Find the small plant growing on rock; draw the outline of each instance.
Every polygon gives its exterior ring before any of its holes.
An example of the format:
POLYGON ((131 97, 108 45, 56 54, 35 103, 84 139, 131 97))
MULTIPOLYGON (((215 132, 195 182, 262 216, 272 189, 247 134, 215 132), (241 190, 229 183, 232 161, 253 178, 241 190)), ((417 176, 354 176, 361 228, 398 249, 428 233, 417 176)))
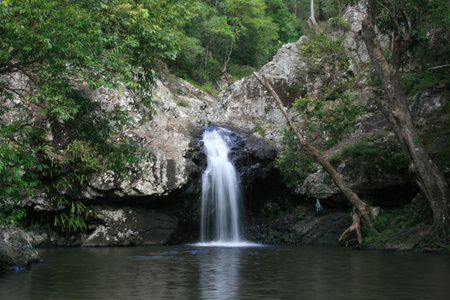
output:
MULTIPOLYGON (((358 140, 351 144, 343 146, 341 150, 333 153, 328 159, 330 163, 336 165, 344 161, 352 161, 352 165, 356 166, 363 169, 366 175, 372 176, 382 171, 388 172, 393 171, 399 171, 407 168, 407 164, 406 159, 397 144, 387 141, 382 142, 378 141, 362 140, 358 140)), ((347 169, 346 172, 352 172, 352 169, 347 169)))
POLYGON ((191 105, 192 104, 188 101, 184 99, 181 99, 176 102, 176 103, 178 106, 185 107, 190 107, 191 105))
POLYGON ((265 136, 266 132, 264 128, 263 129, 263 124, 264 124, 263 120, 256 120, 255 125, 255 127, 253 127, 252 132, 260 134, 263 138, 265 136))

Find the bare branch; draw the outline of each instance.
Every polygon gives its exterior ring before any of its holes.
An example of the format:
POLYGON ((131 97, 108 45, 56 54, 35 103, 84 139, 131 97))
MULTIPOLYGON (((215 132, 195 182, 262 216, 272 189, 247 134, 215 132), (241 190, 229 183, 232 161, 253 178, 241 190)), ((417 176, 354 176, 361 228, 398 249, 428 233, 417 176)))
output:
POLYGON ((408 30, 407 34, 409 37, 412 36, 413 31, 412 24, 411 20, 407 11, 407 9, 404 1, 401 1, 402 9, 404 14, 407 21, 408 26, 408 30))
POLYGON ((427 71, 432 70, 442 69, 446 68, 450 68, 450 64, 446 65, 444 65, 432 67, 428 68, 427 71))

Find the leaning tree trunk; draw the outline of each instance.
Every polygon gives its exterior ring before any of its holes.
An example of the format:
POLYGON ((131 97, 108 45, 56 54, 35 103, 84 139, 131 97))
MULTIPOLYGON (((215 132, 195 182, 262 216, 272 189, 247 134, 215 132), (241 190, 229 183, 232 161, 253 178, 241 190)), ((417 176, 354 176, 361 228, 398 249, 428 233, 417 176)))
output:
MULTIPOLYGON (((336 185, 351 203, 354 207, 354 214, 355 210, 367 225, 373 228, 372 223, 373 214, 370 206, 363 201, 349 188, 336 170, 322 154, 313 146, 306 141, 304 139, 291 119, 284 108, 281 100, 278 95, 274 90, 268 80, 264 75, 262 80, 256 72, 253 73, 260 83, 269 90, 285 118, 296 135, 303 149, 307 152, 312 155, 328 174, 336 185)), ((356 218, 353 218, 353 224, 343 234, 339 240, 340 243, 344 242, 350 232, 356 230, 358 233, 358 237, 360 237, 360 217, 356 218), (356 224, 355 220, 358 220, 356 224)), ((362 242, 362 238, 358 238, 359 246, 362 242)))
POLYGON ((407 42, 405 39, 397 41, 392 54, 393 59, 389 63, 383 53, 382 48, 375 32, 375 22, 376 0, 370 0, 368 13, 366 18, 362 24, 362 36, 368 50, 372 63, 382 82, 386 95, 386 99, 377 99, 377 105, 391 126, 396 136, 400 143, 403 152, 410 161, 410 170, 416 174, 418 184, 428 200, 430 204, 433 214, 433 223, 429 233, 440 232, 445 234, 449 227, 449 208, 450 190, 444 177, 440 171, 430 158, 416 131, 415 126, 408 105, 406 96, 403 91, 403 87, 398 67, 395 62, 399 62, 400 55, 407 49, 407 42))

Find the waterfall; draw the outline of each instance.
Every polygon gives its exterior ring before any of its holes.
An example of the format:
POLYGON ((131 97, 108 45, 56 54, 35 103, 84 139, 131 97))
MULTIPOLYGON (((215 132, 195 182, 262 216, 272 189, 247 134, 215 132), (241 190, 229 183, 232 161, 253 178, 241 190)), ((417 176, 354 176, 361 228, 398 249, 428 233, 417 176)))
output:
POLYGON ((240 243, 240 218, 241 196, 238 175, 233 165, 229 159, 229 153, 230 149, 228 143, 231 141, 224 131, 219 129, 206 130, 203 135, 204 150, 207 156, 207 169, 204 171, 202 180, 202 205, 201 228, 201 242, 206 242, 210 241, 222 243, 240 243))

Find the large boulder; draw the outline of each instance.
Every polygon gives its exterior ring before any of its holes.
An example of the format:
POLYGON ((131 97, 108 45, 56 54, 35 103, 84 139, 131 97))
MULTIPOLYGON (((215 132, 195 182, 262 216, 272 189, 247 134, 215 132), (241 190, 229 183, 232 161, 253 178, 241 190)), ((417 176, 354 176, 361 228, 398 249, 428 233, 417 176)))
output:
POLYGON ((21 229, 13 226, 0 225, 0 272, 4 270, 20 270, 33 263, 39 261, 39 256, 36 250, 34 250, 32 243, 32 237, 28 233, 21 229))

